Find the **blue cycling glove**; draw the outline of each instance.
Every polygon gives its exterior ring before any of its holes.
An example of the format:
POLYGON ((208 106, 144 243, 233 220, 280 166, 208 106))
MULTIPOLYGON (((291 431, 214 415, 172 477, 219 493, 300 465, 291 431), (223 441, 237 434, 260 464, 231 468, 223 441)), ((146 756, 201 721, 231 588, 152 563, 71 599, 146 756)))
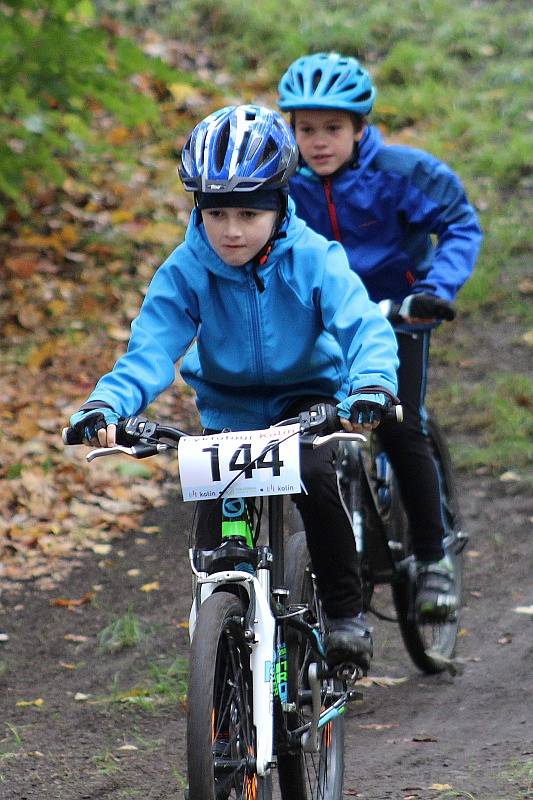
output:
POLYGON ((368 424, 381 421, 390 406, 390 399, 383 393, 362 392, 355 395, 349 396, 337 405, 338 413, 339 417, 350 420, 355 424, 368 424))
POLYGON ((105 428, 109 425, 117 424, 119 420, 119 416, 111 407, 101 407, 81 409, 70 417, 70 425, 79 431, 83 439, 90 441, 97 436, 98 430, 105 428))

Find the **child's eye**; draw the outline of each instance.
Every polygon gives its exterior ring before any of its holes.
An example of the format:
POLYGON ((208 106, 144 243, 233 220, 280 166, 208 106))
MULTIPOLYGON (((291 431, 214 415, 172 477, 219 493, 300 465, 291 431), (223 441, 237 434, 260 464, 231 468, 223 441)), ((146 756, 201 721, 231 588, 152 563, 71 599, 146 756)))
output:
POLYGON ((246 210, 242 212, 243 217, 247 219, 251 219, 256 217, 258 213, 252 210, 246 210))

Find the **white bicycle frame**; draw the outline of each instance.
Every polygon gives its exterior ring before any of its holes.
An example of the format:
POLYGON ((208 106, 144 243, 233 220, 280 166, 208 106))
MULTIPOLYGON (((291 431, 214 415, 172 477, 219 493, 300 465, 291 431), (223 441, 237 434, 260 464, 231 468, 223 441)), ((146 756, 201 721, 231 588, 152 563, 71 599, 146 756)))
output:
MULTIPOLYGON (((273 710, 275 651, 275 619, 270 608, 270 571, 265 568, 257 568, 257 577, 248 572, 238 570, 222 571, 211 574, 200 572, 194 567, 193 552, 192 548, 189 552, 190 565, 197 582, 197 589, 191 608, 189 620, 189 632, 191 643, 194 635, 199 607, 216 589, 226 584, 241 584, 246 590, 255 611, 251 626, 253 637, 250 641, 251 651, 251 665, 253 689, 253 721, 256 731, 256 769, 259 776, 267 775, 275 759, 273 755, 273 710)), ((362 434, 338 432, 316 438, 313 446, 318 447, 330 441, 346 439, 350 440, 367 441, 362 434)), ((310 750, 316 749, 310 742, 310 750)))

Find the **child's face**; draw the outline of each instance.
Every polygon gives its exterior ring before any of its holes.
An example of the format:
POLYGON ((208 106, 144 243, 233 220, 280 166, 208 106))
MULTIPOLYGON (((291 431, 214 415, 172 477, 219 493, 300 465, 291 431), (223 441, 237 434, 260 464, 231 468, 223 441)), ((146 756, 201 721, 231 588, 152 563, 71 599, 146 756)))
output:
POLYGON ((324 177, 334 173, 352 157, 354 141, 359 141, 364 131, 355 132, 352 117, 349 112, 338 110, 326 110, 304 109, 295 111, 295 136, 302 157, 311 169, 319 175, 324 177))
POLYGON ((267 211, 243 208, 215 208, 202 210, 202 216, 208 240, 212 247, 220 258, 227 264, 234 267, 241 267, 252 259, 264 246, 272 234, 277 215, 277 211, 267 211))

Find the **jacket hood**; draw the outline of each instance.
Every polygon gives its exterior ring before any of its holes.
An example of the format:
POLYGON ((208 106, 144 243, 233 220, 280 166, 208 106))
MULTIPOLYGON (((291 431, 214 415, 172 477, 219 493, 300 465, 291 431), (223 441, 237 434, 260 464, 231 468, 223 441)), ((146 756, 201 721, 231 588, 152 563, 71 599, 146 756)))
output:
MULTIPOLYGON (((237 282, 245 281, 248 273, 253 269, 255 262, 251 261, 241 267, 234 267, 225 263, 217 254, 210 244, 197 209, 193 209, 186 232, 184 241, 187 247, 195 257, 206 268, 215 275, 237 282)), ((280 230, 283 236, 275 241, 271 252, 265 265, 257 267, 258 272, 263 275, 272 269, 275 263, 282 258, 293 247, 295 242, 300 238, 306 229, 306 224, 296 216, 294 201, 289 197, 287 214, 280 230)))
MULTIPOLYGON (((367 126, 358 145, 358 158, 357 165, 354 169, 355 173, 359 172, 363 173, 378 151, 383 145, 383 139, 378 129, 373 126, 367 126)), ((322 178, 315 173, 306 163, 298 169, 298 173, 306 177, 321 182, 322 178)), ((337 175, 351 168, 346 166, 339 168, 337 175)))

